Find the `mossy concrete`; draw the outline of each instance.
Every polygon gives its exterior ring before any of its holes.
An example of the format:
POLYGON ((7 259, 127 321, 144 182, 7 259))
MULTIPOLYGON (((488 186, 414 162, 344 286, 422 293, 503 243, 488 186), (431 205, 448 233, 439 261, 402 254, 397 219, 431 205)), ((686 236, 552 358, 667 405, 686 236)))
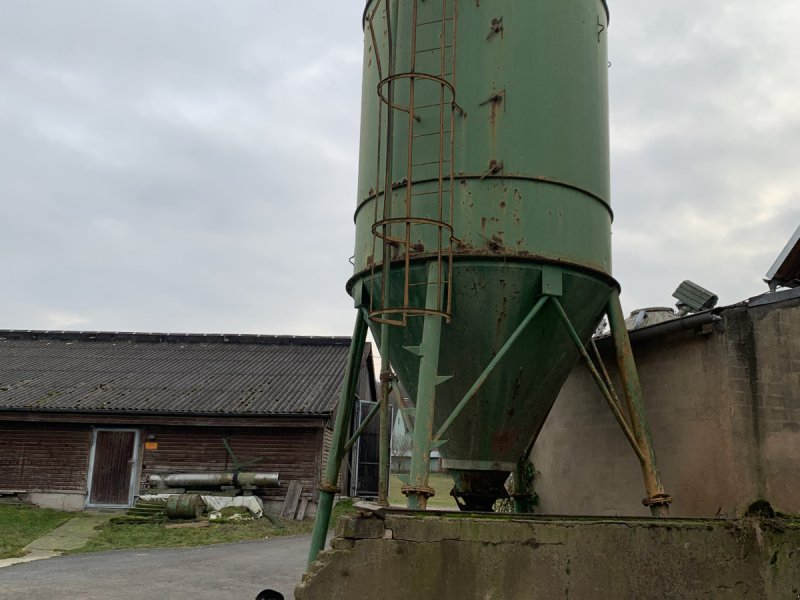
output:
POLYGON ((342 519, 330 550, 322 553, 296 590, 296 600, 378 599, 495 600, 650 598, 658 600, 708 598, 796 599, 800 593, 800 522, 783 520, 718 520, 579 518, 421 514, 388 511, 342 519))

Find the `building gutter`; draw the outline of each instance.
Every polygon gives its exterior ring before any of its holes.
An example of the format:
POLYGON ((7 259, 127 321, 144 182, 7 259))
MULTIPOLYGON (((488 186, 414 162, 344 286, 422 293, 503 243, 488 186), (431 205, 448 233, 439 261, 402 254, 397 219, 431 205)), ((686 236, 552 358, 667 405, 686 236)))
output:
POLYGON ((648 327, 632 330, 628 332, 631 342, 645 341, 653 338, 663 336, 676 331, 687 330, 695 330, 705 325, 717 323, 722 321, 722 317, 711 311, 694 314, 648 327))
MULTIPOLYGON (((633 329, 628 331, 629 338, 632 343, 636 343, 640 341, 646 341, 655 338, 664 336, 677 331, 690 330, 695 330, 709 324, 715 324, 722 321, 722 317, 716 313, 723 309, 716 309, 690 315, 638 329, 633 329)), ((606 334, 596 339, 597 345, 602 346, 607 344, 611 338, 610 334, 606 334)))

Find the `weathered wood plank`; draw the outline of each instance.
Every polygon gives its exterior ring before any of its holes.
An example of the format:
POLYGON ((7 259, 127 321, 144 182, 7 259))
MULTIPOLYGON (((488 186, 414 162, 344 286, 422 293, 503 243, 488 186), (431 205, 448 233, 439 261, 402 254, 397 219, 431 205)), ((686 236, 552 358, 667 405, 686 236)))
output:
POLYGON ((289 484, 288 490, 282 507, 281 516, 288 519, 293 519, 296 513, 302 490, 302 485, 297 481, 291 481, 289 484))
POLYGON ((303 497, 300 502, 295 518, 295 520, 300 521, 304 519, 307 508, 309 501, 308 497, 303 497))

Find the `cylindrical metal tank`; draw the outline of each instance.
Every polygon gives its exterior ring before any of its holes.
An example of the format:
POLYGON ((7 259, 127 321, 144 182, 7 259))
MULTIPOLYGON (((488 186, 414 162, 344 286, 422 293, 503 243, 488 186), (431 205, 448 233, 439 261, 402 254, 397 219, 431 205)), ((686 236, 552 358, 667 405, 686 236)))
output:
MULTIPOLYGON (((392 366, 413 399, 417 392, 420 358, 412 351, 422 343, 424 314, 443 317, 437 375, 453 377, 437 384, 433 422, 434 430, 442 424, 544 293, 557 295, 581 340, 588 341, 600 320, 610 293, 618 284, 611 278, 606 30, 609 12, 603 0, 492 0, 370 0, 364 14, 365 54, 354 276, 348 281, 348 292, 372 314, 371 333, 380 341, 380 321, 391 323, 389 344, 392 366), (431 288, 438 294, 431 304, 431 288)), ((543 308, 450 427, 440 451, 462 495, 497 496, 507 473, 531 446, 579 354, 552 305, 543 308)))
POLYGON ((196 473, 151 474, 148 479, 149 483, 155 487, 162 488, 203 488, 227 486, 277 487, 280 482, 279 473, 257 472, 204 472, 196 473))
POLYGON ((196 519, 200 517, 205 507, 205 504, 201 496, 197 494, 180 494, 182 495, 170 496, 167 500, 165 511, 167 516, 173 518, 179 518, 196 519))

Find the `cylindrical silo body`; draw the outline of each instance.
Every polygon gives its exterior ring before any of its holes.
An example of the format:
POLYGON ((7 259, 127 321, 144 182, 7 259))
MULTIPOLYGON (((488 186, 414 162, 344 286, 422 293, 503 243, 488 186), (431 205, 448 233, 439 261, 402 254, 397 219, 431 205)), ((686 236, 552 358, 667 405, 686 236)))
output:
MULTIPOLYGON (((420 357, 411 350, 422 342, 424 314, 443 315, 437 374, 453 377, 436 385, 434 430, 442 424, 543 294, 557 295, 580 338, 587 342, 598 324, 615 283, 611 278, 606 33, 608 9, 602 0, 370 0, 365 11, 365 43, 361 141, 354 272, 347 289, 377 320, 392 322, 389 345, 392 365, 413 400, 417 392, 420 357), (436 289, 435 306, 431 305, 431 290, 436 289)), ((439 448, 460 489, 496 488, 531 445, 579 354, 552 305, 545 305, 445 434, 446 442, 439 448)), ((380 340, 381 328, 371 324, 373 335, 380 340)))

